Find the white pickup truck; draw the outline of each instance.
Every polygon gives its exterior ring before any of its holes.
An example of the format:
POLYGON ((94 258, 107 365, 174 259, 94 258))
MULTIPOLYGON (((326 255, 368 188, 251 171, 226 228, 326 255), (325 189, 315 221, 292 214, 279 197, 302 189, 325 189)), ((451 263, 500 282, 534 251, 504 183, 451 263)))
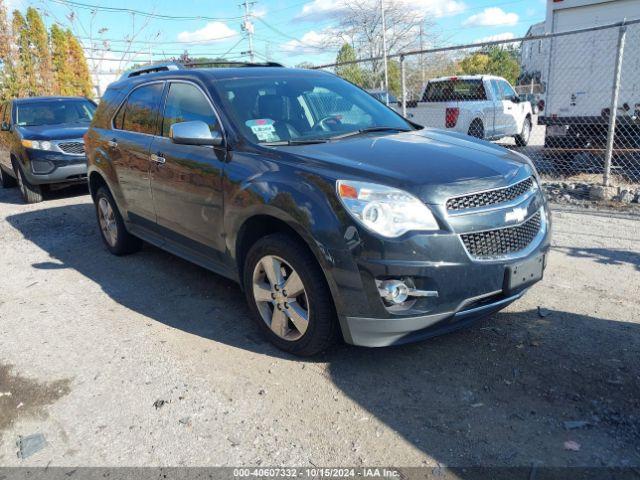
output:
POLYGON ((513 136, 518 146, 526 146, 530 138, 532 126, 532 111, 530 102, 520 100, 514 89, 504 78, 487 75, 464 75, 466 76, 443 77, 430 80, 427 84, 421 99, 407 110, 407 116, 413 121, 424 126, 450 130, 489 140, 493 140, 513 136))

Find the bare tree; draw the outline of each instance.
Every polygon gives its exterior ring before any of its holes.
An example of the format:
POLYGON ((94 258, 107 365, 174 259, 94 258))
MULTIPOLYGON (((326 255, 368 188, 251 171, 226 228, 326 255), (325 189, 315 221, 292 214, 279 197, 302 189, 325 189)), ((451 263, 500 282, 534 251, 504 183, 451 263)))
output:
MULTIPOLYGON (((379 0, 365 0, 358 2, 343 0, 342 13, 338 19, 337 36, 344 42, 351 43, 360 57, 382 57, 383 53, 382 30, 382 18, 379 0)), ((426 43, 433 44, 436 36, 428 33, 434 24, 426 12, 416 12, 416 6, 405 0, 384 0, 387 52, 390 54, 410 50, 418 49, 426 43)), ((369 87, 377 87, 381 80, 382 66, 382 60, 372 60, 369 65, 370 69, 369 87)))
POLYGON ((64 3, 67 11, 63 19, 53 13, 47 5, 46 1, 41 0, 42 5, 40 9, 44 16, 49 17, 55 22, 63 26, 69 26, 76 37, 81 40, 87 56, 90 72, 94 78, 104 72, 106 64, 109 71, 120 72, 133 62, 153 60, 153 43, 161 36, 161 32, 150 30, 150 24, 153 14, 140 19, 135 13, 127 13, 130 26, 129 33, 115 40, 108 38, 109 30, 98 17, 98 10, 91 9, 87 18, 82 19, 78 12, 77 8, 74 4, 64 3))

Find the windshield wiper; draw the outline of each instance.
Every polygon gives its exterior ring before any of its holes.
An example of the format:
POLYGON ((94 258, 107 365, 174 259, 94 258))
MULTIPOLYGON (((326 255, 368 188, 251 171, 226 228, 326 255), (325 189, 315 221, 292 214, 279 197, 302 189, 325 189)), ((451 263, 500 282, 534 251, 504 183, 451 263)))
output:
POLYGON ((374 126, 345 133, 330 137, 331 140, 340 139, 363 134, 377 132, 385 132, 390 131, 405 132, 412 131, 408 128, 397 127, 383 126, 374 126))
POLYGON ((328 141, 325 139, 321 139, 315 138, 317 139, 296 139, 284 141, 280 141, 270 142, 261 143, 261 145, 268 146, 280 146, 301 145, 325 143, 328 141))

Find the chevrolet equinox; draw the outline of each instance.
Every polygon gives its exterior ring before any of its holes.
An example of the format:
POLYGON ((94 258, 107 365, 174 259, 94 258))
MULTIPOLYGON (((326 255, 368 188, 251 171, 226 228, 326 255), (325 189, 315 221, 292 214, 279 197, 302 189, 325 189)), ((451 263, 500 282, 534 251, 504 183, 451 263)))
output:
POLYGON ((520 153, 460 134, 423 128, 409 121, 357 87, 327 72, 250 64, 228 68, 190 68, 177 64, 160 64, 129 72, 107 89, 85 138, 90 188, 103 241, 109 251, 118 256, 139 250, 143 240, 240 283, 258 327, 277 347, 300 356, 321 352, 339 337, 354 345, 384 346, 419 340, 454 330, 505 308, 543 277, 550 237, 550 216, 533 163, 520 153))

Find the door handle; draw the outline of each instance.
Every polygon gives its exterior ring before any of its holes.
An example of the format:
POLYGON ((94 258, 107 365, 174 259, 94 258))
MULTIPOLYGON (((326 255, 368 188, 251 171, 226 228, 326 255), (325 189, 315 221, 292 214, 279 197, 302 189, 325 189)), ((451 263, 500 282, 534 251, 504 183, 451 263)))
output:
POLYGON ((117 148, 118 144, 116 140, 117 139, 112 139, 108 141, 108 146, 112 148, 117 148))
POLYGON ((161 155, 163 154, 151 154, 150 158, 151 160, 152 161, 160 165, 165 163, 166 161, 166 159, 161 155))

